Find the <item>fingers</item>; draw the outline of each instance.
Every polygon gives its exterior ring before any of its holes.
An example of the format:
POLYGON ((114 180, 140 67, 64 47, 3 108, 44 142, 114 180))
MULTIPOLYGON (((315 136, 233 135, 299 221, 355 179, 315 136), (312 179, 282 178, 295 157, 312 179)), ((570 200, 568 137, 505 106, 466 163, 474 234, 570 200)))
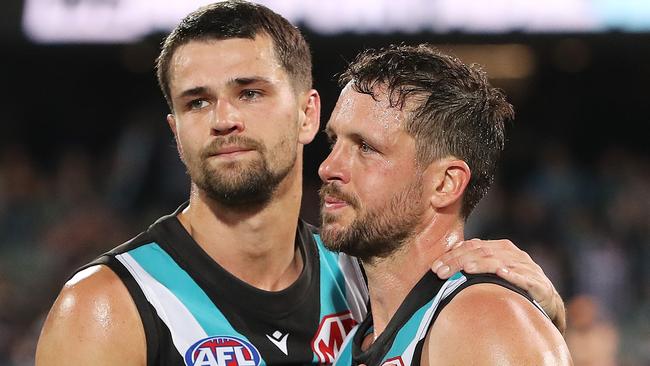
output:
POLYGON ((493 273, 528 292, 533 299, 537 301, 540 305, 555 322, 563 319, 558 319, 558 312, 564 309, 561 298, 551 282, 544 273, 541 267, 535 263, 527 253, 521 250, 509 240, 486 240, 473 239, 456 243, 450 250, 439 257, 432 266, 432 270, 442 279, 446 279, 461 270, 471 274, 484 273, 493 273))
POLYGON ((539 266, 533 262, 529 255, 515 246, 510 240, 486 240, 473 239, 467 241, 459 242, 447 252, 440 256, 432 265, 432 270, 441 278, 447 278, 460 270, 464 270, 468 271, 468 264, 476 265, 480 269, 475 270, 470 267, 470 273, 495 273, 500 268, 509 268, 513 266, 520 265, 529 266, 531 270, 536 271, 543 272, 539 266), (492 258, 499 259, 502 265, 496 265, 496 262, 486 261, 492 258))
POLYGON ((456 268, 459 267, 459 263, 467 260, 467 259, 485 255, 489 256, 491 254, 490 250, 486 249, 486 244, 482 241, 471 240, 469 241, 462 241, 455 244, 452 248, 437 259, 432 267, 435 272, 439 266, 443 265, 452 266, 456 268))
POLYGON ((558 316, 558 310, 564 307, 561 305, 562 300, 549 279, 544 275, 543 271, 533 271, 527 266, 521 266, 507 271, 497 270, 497 275, 516 286, 526 291, 544 310, 555 323, 558 316))
POLYGON ((493 246, 486 241, 474 240, 463 242, 438 258, 432 265, 432 270, 441 278, 446 278, 461 270, 472 271, 468 273, 494 273, 502 265, 496 266, 498 263, 489 259, 495 258, 499 259, 501 264, 519 262, 520 260, 517 254, 508 249, 504 250, 498 245, 493 246))

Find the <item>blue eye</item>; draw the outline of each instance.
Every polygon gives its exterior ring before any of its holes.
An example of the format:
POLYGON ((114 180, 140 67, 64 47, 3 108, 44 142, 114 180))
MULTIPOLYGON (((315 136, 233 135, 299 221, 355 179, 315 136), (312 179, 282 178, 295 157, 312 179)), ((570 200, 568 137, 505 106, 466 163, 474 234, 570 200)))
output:
POLYGON ((368 153, 375 152, 376 150, 364 141, 361 141, 359 144, 359 148, 362 153, 368 153))
POLYGON ((207 107, 209 104, 209 102, 203 99, 195 99, 197 100, 192 100, 188 105, 190 109, 195 110, 201 109, 207 107))
POLYGON ((254 100, 262 96, 261 92, 257 90, 253 90, 247 89, 242 91, 240 95, 241 99, 248 100, 254 100))

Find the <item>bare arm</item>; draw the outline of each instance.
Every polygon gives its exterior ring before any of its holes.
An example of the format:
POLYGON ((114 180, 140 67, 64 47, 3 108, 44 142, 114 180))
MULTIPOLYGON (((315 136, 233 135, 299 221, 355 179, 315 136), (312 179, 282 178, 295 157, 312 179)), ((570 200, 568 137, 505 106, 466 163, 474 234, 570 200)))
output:
POLYGON ((459 294, 443 309, 428 336, 423 351, 422 364, 435 365, 475 365, 480 366, 539 365, 571 365, 572 361, 567 347, 561 335, 548 319, 524 297, 500 286, 492 284, 481 284, 468 287, 459 294))
POLYGON ((525 290, 536 300, 549 316, 560 332, 564 333, 566 326, 566 314, 563 300, 540 266, 535 263, 527 253, 521 250, 509 240, 485 240, 473 239, 459 243, 436 260, 432 268, 440 278, 446 279, 460 270, 473 274, 482 273, 494 273, 511 283, 525 290))
POLYGON ((56 300, 47 317, 38 342, 36 354, 36 366, 91 365, 146 365, 146 344, 143 326, 134 303, 126 288, 114 272, 104 266, 94 266, 80 272, 66 284, 56 300))

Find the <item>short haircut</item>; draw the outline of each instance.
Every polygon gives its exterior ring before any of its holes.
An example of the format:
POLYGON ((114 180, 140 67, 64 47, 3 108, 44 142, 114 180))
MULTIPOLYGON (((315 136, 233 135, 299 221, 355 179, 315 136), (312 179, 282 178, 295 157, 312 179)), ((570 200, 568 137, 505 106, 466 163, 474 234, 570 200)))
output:
POLYGON ((175 51, 181 46, 192 41, 198 41, 221 40, 235 38, 253 39, 260 34, 269 36, 273 42, 275 56, 289 76, 295 89, 300 91, 310 89, 312 85, 312 65, 310 49, 301 32, 287 20, 263 5, 242 1, 224 1, 202 7, 186 16, 166 38, 163 43, 161 52, 156 61, 156 65, 158 81, 169 107, 173 112, 173 107, 170 92, 170 77, 169 73, 170 63, 175 51))
POLYGON ((422 44, 418 46, 394 45, 378 50, 367 50, 358 55, 339 79, 341 88, 351 82, 353 90, 378 98, 378 93, 386 93, 391 107, 403 108, 407 106, 410 112, 404 125, 405 131, 415 138, 418 166, 425 167, 436 159, 451 155, 465 161, 471 169, 471 178, 464 194, 461 215, 465 220, 477 204, 487 192, 493 181, 498 161, 505 142, 505 122, 514 118, 513 106, 506 101, 504 93, 490 85, 485 73, 476 65, 467 66, 457 58, 441 53, 430 45, 422 44))

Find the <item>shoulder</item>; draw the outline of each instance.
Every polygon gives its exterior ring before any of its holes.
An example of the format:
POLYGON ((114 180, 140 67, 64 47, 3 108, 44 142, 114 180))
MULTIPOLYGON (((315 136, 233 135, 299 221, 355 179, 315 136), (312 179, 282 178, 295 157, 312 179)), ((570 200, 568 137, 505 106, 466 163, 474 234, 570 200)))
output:
POLYGON ((433 361, 437 364, 508 365, 571 365, 569 352, 563 338, 548 318, 523 296, 501 286, 493 284, 476 284, 462 290, 440 313, 426 340, 422 361, 433 361))
POLYGON ((96 265, 80 271, 66 283, 48 314, 37 346, 36 365, 61 365, 82 364, 105 365, 146 365, 146 345, 144 331, 137 309, 127 289, 117 275, 106 266, 96 265))

